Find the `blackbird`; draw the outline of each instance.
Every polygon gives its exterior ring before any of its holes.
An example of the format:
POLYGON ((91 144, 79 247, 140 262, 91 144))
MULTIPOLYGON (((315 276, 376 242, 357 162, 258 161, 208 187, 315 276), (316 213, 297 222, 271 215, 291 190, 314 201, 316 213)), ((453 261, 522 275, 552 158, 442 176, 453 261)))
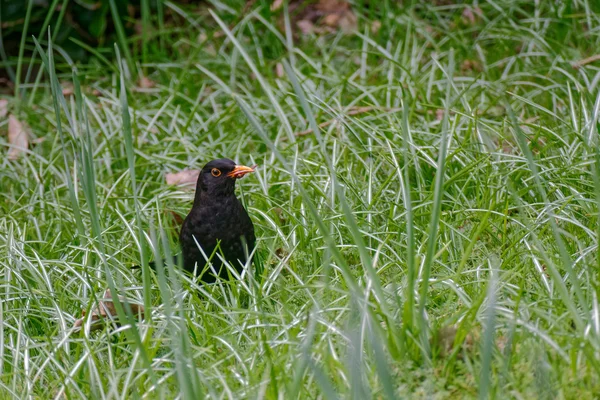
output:
POLYGON ((184 221, 179 236, 181 252, 181 264, 185 270, 198 275, 203 282, 208 283, 214 282, 217 276, 224 278, 228 278, 228 272, 219 255, 240 273, 250 257, 255 245, 254 226, 246 210, 235 195, 235 184, 236 180, 254 171, 254 167, 239 165, 229 159, 216 159, 206 164, 200 172, 197 182, 194 202, 190 212, 184 221), (212 269, 206 262, 207 257, 211 259, 212 269))

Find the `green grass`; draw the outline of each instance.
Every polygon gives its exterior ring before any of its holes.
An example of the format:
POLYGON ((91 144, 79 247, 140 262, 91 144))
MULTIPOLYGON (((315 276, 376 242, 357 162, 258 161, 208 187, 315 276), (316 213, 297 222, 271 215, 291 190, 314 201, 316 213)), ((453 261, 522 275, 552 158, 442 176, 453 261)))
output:
MULTIPOLYGON (((9 104, 40 141, 20 160, 0 160, 0 398, 46 398, 439 398, 594 398, 600 391, 600 311, 597 303, 600 280, 600 178, 598 61, 574 69, 573 63, 595 54, 600 46, 600 11, 591 1, 542 2, 506 1, 479 3, 481 14, 471 23, 463 6, 430 1, 402 7, 387 1, 376 7, 354 2, 359 32, 303 36, 295 33, 294 16, 283 18, 284 7, 270 15, 261 2, 242 14, 243 4, 214 2, 195 11, 164 1, 160 17, 144 14, 142 35, 128 40, 119 29, 118 48, 95 49, 98 56, 87 65, 73 65, 45 36, 23 40, 25 48, 39 50, 32 62, 22 50, 14 65, 39 64, 44 78, 17 85, 21 94, 9 104), (260 260, 238 281, 203 287, 167 263, 155 273, 146 268, 148 259, 162 259, 175 249, 177 227, 171 213, 185 215, 191 206, 192 192, 165 184, 164 173, 197 167, 218 156, 261 166, 254 175, 239 182, 238 191, 256 224, 260 260), (73 322, 109 287, 146 306, 146 319, 138 323, 127 307, 117 307, 123 326, 92 332, 73 332, 73 322), (157 86, 138 89, 137 80, 142 70, 157 86), (60 83, 73 82, 75 95, 63 97, 60 83)), ((0 136, 3 153, 9 151, 6 136, 0 136)))

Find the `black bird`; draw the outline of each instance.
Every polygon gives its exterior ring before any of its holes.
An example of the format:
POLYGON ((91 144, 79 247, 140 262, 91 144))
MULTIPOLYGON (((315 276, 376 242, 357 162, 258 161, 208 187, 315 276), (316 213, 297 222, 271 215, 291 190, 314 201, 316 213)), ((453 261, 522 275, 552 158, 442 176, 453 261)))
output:
POLYGON ((198 178, 193 206, 182 226, 179 236, 183 268, 191 273, 195 271, 203 282, 210 283, 215 281, 217 275, 223 278, 229 277, 227 269, 218 254, 240 273, 255 247, 255 236, 253 224, 246 210, 235 195, 235 184, 236 180, 254 171, 254 167, 239 165, 229 159, 218 159, 208 162, 201 171, 198 178), (206 258, 210 258, 212 265, 212 269, 206 264, 206 258))

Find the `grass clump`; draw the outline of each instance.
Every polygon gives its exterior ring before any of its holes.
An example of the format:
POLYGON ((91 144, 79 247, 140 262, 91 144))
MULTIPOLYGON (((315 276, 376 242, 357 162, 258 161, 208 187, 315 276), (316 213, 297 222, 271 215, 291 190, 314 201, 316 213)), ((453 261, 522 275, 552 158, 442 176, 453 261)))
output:
MULTIPOLYGON (((173 53, 144 46, 144 64, 134 51, 121 59, 117 49, 110 68, 100 63, 71 64, 45 36, 25 43, 35 48, 46 78, 20 87, 23 95, 9 105, 40 141, 18 160, 3 159, 0 171, 0 291, 0 386, 7 397, 127 398, 131 397, 326 398, 592 398, 599 390, 598 270, 599 204, 597 62, 582 62, 598 48, 598 12, 587 2, 481 2, 478 7, 431 2, 409 5, 352 3, 357 31, 301 34, 287 6, 270 14, 261 3, 244 11, 239 3, 198 10, 176 8, 181 24, 167 24, 156 33, 173 53), (147 269, 148 258, 168 259, 178 229, 172 215, 185 215, 191 206, 191 192, 164 184, 164 173, 202 166, 209 159, 224 157, 261 166, 253 178, 243 180, 238 189, 257 227, 261 264, 238 281, 203 288, 168 263, 156 275, 147 269), (122 326, 93 333, 71 331, 74 321, 108 287, 145 306, 146 318, 139 323, 125 306, 118 310, 122 326), (66 96, 60 84, 73 83, 74 93, 66 96)), ((166 21, 144 21, 160 26, 166 21)))

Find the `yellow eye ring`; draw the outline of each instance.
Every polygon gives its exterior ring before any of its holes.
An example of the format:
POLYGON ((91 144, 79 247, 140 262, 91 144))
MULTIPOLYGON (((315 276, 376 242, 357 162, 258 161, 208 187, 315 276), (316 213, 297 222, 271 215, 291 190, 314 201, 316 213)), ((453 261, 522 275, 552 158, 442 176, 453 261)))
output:
POLYGON ((221 175, 221 171, 219 169, 215 168, 214 167, 211 171, 211 174, 215 177, 219 177, 221 175))

